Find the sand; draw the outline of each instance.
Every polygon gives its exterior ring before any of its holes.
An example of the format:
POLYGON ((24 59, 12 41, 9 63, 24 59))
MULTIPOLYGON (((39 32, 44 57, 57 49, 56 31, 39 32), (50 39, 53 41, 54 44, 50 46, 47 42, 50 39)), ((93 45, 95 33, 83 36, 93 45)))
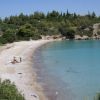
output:
POLYGON ((36 41, 27 41, 15 42, 11 44, 7 44, 6 46, 1 47, 0 52, 0 77, 2 80, 6 79, 10 79, 12 83, 13 82, 14 82, 20 92, 25 96, 25 100, 48 100, 45 96, 43 92, 43 90, 41 86, 36 82, 36 73, 34 71, 34 67, 35 67, 37 66, 33 66, 33 62, 34 62, 32 58, 35 50, 39 47, 44 44, 53 41, 51 40, 40 40, 36 41), (17 61, 21 63, 18 63, 12 64, 13 58, 15 56, 17 61), (20 57, 22 58, 22 62, 20 62, 20 57))

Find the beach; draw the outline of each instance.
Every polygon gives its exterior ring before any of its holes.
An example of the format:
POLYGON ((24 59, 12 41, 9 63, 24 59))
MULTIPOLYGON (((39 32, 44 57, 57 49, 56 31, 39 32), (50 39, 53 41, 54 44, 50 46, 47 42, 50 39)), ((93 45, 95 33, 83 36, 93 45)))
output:
POLYGON ((19 91, 20 92, 24 95, 25 99, 26 100, 48 100, 45 96, 43 92, 43 91, 42 87, 38 84, 36 80, 36 76, 37 76, 34 70, 34 67, 37 67, 35 66, 33 66, 33 62, 34 62, 32 58, 33 58, 34 52, 38 47, 42 46, 42 45, 52 41, 53 40, 38 40, 36 41, 26 41, 16 42, 9 44, 4 45, 6 46, 1 46, 0 51, 0 77, 2 80, 9 79, 10 79, 11 82, 15 82, 14 83, 17 87, 19 91), (12 63, 14 56, 18 62, 19 63, 12 63), (21 57, 21 62, 20 60, 21 57))

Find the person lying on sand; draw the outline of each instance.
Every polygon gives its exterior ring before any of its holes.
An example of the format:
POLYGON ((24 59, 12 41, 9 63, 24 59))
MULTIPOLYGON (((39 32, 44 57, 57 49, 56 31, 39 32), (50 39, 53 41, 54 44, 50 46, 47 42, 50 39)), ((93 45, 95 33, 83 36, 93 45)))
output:
POLYGON ((13 57, 13 61, 10 63, 14 64, 19 62, 18 61, 17 62, 16 57, 13 57))
POLYGON ((20 61, 17 60, 16 57, 13 57, 13 61, 11 63, 13 64, 22 62, 22 58, 20 56, 20 61))

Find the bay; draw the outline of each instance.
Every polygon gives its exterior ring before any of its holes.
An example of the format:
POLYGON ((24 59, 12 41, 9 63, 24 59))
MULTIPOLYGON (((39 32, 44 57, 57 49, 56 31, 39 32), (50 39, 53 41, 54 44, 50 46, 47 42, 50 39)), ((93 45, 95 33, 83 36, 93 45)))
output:
POLYGON ((35 66, 36 66, 35 70, 38 76, 37 81, 41 84, 44 89, 45 94, 48 96, 49 100, 94 100, 94 96, 98 93, 100 92, 100 50, 100 41, 98 40, 80 40, 82 41, 76 40, 72 40, 74 41, 60 41, 49 43, 41 47, 37 50, 35 56, 34 54, 34 58, 35 66))

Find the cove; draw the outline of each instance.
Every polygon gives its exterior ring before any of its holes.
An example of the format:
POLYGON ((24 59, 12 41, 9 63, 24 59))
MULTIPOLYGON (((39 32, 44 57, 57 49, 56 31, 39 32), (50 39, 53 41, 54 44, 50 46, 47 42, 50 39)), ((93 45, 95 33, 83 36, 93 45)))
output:
POLYGON ((76 40, 72 40, 74 41, 60 41, 49 43, 39 48, 35 52, 35 54, 33 58, 34 62, 34 66, 35 66, 34 70, 36 71, 37 75, 37 80, 42 87, 43 87, 44 91, 47 96, 49 100, 94 100, 94 96, 98 93, 100 92, 100 41, 98 40, 80 40, 82 41, 76 40))

